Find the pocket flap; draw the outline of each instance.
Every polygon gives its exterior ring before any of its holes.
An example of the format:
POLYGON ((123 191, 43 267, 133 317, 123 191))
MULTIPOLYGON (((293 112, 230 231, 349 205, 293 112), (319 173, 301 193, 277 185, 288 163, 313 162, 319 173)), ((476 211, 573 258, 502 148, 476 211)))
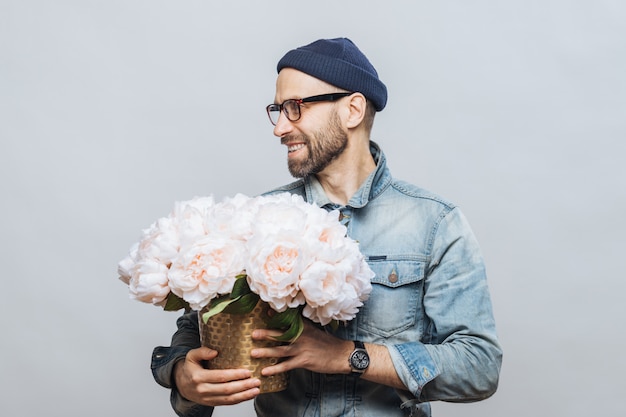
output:
POLYGON ((422 280, 424 276, 425 265, 423 261, 404 259, 396 259, 386 258, 383 260, 376 257, 369 257, 368 264, 375 274, 371 282, 393 288, 422 280))

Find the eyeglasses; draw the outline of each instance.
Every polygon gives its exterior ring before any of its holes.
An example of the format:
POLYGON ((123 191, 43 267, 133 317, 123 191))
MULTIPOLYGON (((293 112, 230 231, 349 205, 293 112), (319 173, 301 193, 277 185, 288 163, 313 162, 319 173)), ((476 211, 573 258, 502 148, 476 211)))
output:
POLYGON ((341 98, 354 94, 354 92, 347 92, 343 93, 335 93, 319 95, 309 97, 300 99, 290 99, 286 100, 281 104, 271 104, 266 107, 267 114, 272 124, 277 125, 281 111, 283 112, 289 121, 293 122, 298 121, 301 117, 301 112, 300 105, 304 103, 308 103, 330 101, 335 101, 341 98))

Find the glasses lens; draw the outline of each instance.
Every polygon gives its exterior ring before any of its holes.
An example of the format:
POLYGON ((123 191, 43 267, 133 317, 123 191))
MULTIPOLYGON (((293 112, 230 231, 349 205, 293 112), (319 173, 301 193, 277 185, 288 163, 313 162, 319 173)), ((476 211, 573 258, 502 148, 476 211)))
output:
POLYGON ((288 119, 293 122, 299 120, 300 116, 300 107, 297 101, 295 100, 286 100, 283 104, 282 106, 285 112, 288 119))
POLYGON ((267 110, 268 115, 272 124, 275 125, 277 124, 279 116, 280 116, 280 106, 275 104, 272 104, 268 105, 266 110, 267 110))

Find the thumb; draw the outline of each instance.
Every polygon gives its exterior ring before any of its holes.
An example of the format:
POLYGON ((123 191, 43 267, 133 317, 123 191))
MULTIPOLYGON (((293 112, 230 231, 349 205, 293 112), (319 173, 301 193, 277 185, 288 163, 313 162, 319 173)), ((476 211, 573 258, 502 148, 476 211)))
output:
POLYGON ((204 360, 210 360, 216 357, 218 352, 214 350, 207 347, 202 347, 190 350, 187 354, 187 360, 192 362, 199 363, 204 360))

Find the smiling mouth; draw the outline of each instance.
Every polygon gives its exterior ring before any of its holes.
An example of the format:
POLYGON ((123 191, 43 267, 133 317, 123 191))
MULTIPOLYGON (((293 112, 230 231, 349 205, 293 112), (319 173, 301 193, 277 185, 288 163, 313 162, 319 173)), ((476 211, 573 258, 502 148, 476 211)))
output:
POLYGON ((304 145, 306 144, 298 143, 300 144, 296 144, 290 145, 288 147, 288 153, 296 152, 306 146, 304 145))

